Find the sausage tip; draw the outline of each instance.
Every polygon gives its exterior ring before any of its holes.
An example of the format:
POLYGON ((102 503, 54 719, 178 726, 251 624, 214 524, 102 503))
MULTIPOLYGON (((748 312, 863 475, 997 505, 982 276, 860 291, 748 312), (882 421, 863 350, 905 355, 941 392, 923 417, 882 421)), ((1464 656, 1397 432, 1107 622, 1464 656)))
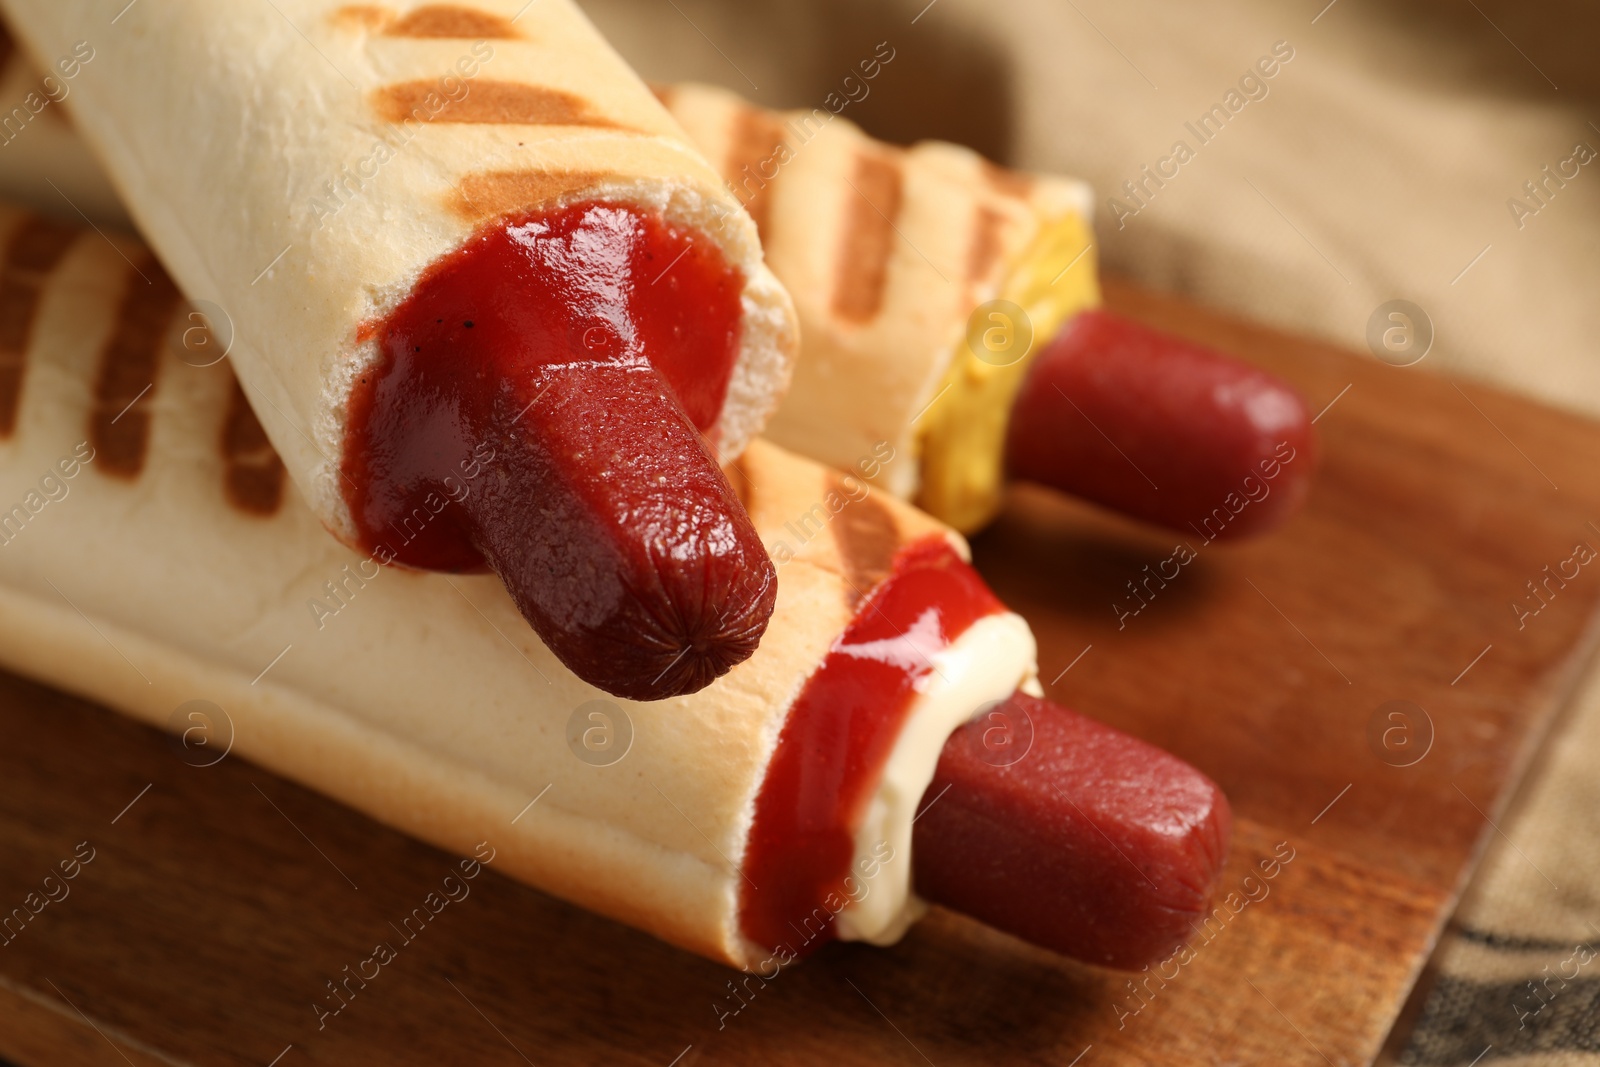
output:
POLYGON ((1301 395, 1280 378, 1211 349, 1161 332, 1101 309, 1075 316, 1036 358, 1012 408, 1006 443, 1006 465, 1012 477, 1043 484, 1133 517, 1214 540, 1232 540, 1265 533, 1294 514, 1308 494, 1317 452, 1310 412, 1301 395))
POLYGON ((919 895, 1047 949, 1102 966, 1131 970, 1166 957, 1189 939, 1207 914, 1228 853, 1233 818, 1226 798, 1214 782, 1184 761, 1140 740, 1047 701, 1019 693, 989 714, 959 728, 943 749, 927 803, 913 826, 913 882, 919 895), (1030 738, 1020 757, 988 746, 998 724, 1007 738, 1030 738))

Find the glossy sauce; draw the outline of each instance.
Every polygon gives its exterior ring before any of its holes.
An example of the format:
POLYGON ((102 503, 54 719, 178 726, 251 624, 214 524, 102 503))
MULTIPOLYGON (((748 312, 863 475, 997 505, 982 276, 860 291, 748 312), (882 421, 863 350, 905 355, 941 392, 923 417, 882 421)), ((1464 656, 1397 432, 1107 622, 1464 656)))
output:
MULTIPOLYGON (((846 879, 853 875, 854 835, 914 699, 918 683, 931 673, 930 655, 946 647, 978 619, 1005 610, 974 570, 959 558, 943 537, 933 536, 906 547, 897 555, 890 576, 873 590, 792 705, 758 797, 741 880, 740 922, 746 936, 763 946, 803 956, 833 937, 834 917, 849 898, 846 879)), ((871 880, 854 871, 856 884, 871 880)))
POLYGON ((700 438, 717 423, 739 349, 744 278, 708 237, 624 205, 591 203, 497 221, 428 269, 401 306, 365 334, 378 340, 381 356, 352 389, 343 462, 344 491, 363 546, 381 561, 446 572, 493 568, 545 643, 578 675, 614 694, 647 700, 699 688, 752 652, 771 612, 775 574, 747 516, 700 438))

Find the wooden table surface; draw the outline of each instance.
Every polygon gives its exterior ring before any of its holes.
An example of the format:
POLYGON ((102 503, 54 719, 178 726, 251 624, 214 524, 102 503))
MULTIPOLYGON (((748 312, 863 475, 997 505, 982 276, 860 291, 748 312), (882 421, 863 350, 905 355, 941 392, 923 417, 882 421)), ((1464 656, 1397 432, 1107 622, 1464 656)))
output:
POLYGON ((838 945, 733 1000, 730 972, 490 873, 319 1030, 313 1004, 440 881, 451 858, 235 758, 194 768, 163 735, 78 700, 0 675, 0 912, 19 905, 81 841, 94 851, 65 896, 0 948, 0 1055, 23 1066, 105 1064, 816 1064, 1363 1064, 1376 1054, 1514 785, 1588 655, 1600 583, 1586 568, 1520 622, 1511 605, 1584 542, 1600 547, 1600 427, 1498 392, 1271 333, 1164 297, 1112 286, 1112 306, 1259 361, 1295 381, 1321 415, 1322 468, 1308 509, 1278 536, 1239 549, 1139 529, 1036 491, 1015 491, 1002 520, 974 544, 981 570, 1037 628, 1048 694, 1187 757, 1224 786, 1238 825, 1221 908, 1187 955, 1134 978, 1059 960, 947 913, 935 914, 893 950, 838 945), (1113 605, 1182 539, 1198 557, 1120 629, 1113 605))

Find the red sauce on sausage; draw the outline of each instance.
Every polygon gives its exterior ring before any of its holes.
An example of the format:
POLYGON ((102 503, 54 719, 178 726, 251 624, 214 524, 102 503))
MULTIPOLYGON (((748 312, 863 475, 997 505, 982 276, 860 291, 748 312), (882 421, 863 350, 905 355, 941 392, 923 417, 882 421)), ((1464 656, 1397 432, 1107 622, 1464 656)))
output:
MULTIPOLYGON (((871 873, 852 870, 855 832, 908 713, 918 685, 932 670, 931 655, 946 647, 978 619, 1005 609, 974 570, 961 560, 943 537, 934 536, 905 547, 896 557, 890 576, 871 592, 846 630, 839 636, 790 709, 757 800, 741 880, 740 922, 746 936, 763 946, 803 956, 834 937, 834 919, 855 884, 870 887, 871 873)), ((911 857, 879 857, 886 862, 908 863, 911 857)))
POLYGON ((754 529, 699 436, 717 424, 739 348, 744 278, 707 236, 627 205, 593 202, 495 221, 427 270, 394 313, 365 332, 378 340, 381 355, 351 391, 343 465, 344 493, 364 547, 382 561, 441 571, 495 570, 544 642, 579 676, 618 695, 646 699, 693 691, 753 652, 772 608, 774 573, 754 529))

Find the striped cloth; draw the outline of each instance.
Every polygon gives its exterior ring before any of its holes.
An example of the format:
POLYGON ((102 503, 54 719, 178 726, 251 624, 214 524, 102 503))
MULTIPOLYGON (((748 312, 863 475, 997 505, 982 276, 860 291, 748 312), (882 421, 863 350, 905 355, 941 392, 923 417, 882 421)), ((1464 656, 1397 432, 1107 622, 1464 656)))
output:
POLYGON ((1422 1009, 1398 1059, 1402 1064, 1555 1067, 1593 1067, 1600 1062, 1600 775, 1595 772, 1600 751, 1600 671, 1583 688, 1574 717, 1556 735, 1515 808, 1505 820, 1433 961, 1433 985, 1423 994, 1422 1009))

